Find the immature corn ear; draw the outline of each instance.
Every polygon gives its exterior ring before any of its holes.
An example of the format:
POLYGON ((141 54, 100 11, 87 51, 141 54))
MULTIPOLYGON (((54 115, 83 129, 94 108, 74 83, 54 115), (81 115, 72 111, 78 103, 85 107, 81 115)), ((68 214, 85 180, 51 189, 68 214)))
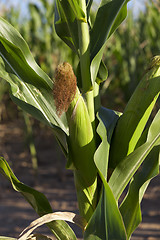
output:
POLYGON ((57 114, 60 116, 62 113, 67 111, 69 106, 75 95, 77 86, 76 77, 73 72, 72 67, 69 63, 65 62, 63 63, 58 65, 55 72, 55 78, 53 90, 53 94, 55 102, 56 110, 57 110, 57 114))
POLYGON ((72 69, 71 65, 67 63, 62 63, 57 67, 55 75, 55 80, 54 85, 53 94, 58 115, 60 116, 63 112, 67 112, 66 113, 69 129, 69 135, 67 139, 68 147, 69 154, 67 167, 74 166, 74 170, 75 184, 77 192, 77 196, 79 205, 79 209, 82 216, 88 221, 92 215, 96 207, 97 199, 96 197, 97 193, 97 172, 96 167, 94 163, 94 154, 96 147, 92 126, 86 105, 84 100, 81 94, 78 89, 76 82, 76 78, 72 69))
POLYGON ((123 115, 119 119, 112 139, 110 151, 109 168, 114 169, 123 158, 133 152, 140 137, 144 129, 158 97, 160 92, 160 56, 155 56, 152 60, 146 71, 144 76, 140 82, 132 96, 129 101, 125 109, 123 115))
POLYGON ((96 148, 95 140, 93 132, 92 126, 86 105, 84 100, 77 87, 76 94, 69 107, 67 113, 67 117, 69 128, 69 135, 68 139, 69 153, 70 162, 74 165, 75 171, 74 169, 75 182, 77 193, 79 208, 81 215, 88 221, 95 209, 97 201, 96 195, 97 183, 97 172, 96 167, 94 163, 94 155, 96 148))
POLYGON ((77 87, 77 90, 75 96, 68 109, 67 113, 67 117, 69 128, 69 141, 71 152, 71 156, 73 161, 73 165, 74 165, 76 169, 82 171, 82 174, 86 180, 87 184, 93 183, 93 180, 95 177, 96 168, 93 159, 94 152, 96 148, 95 141, 93 134, 92 124, 91 124, 87 108, 84 100, 77 87), (90 171, 90 174, 88 174, 88 171, 90 171))

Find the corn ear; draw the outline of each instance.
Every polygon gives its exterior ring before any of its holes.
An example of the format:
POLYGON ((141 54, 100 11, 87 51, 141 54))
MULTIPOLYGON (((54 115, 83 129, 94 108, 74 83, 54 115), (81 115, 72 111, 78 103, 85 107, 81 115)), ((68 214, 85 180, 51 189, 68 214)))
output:
POLYGON ((67 113, 67 117, 69 128, 68 147, 69 145, 69 161, 74 167, 75 184, 76 186, 78 200, 80 212, 83 217, 88 221, 92 214, 96 206, 96 200, 97 178, 97 172, 95 164, 93 159, 96 146, 95 140, 91 123, 87 108, 84 100, 77 87, 76 94, 69 107, 67 113))
POLYGON ((114 169, 123 158, 133 152, 140 137, 144 129, 158 97, 160 92, 160 56, 155 56, 152 60, 149 66, 146 71, 144 76, 140 82, 128 103, 125 109, 123 114, 118 121, 112 140, 111 144, 109 165, 110 169, 114 169))
POLYGON ((68 160, 67 167, 74 169, 75 184, 77 192, 77 196, 79 205, 80 214, 88 221, 92 215, 95 209, 97 201, 96 197, 97 185, 97 170, 94 161, 94 154, 96 147, 95 139, 87 107, 83 98, 79 91, 74 73, 72 67, 69 63, 65 62, 58 65, 55 74, 54 86, 53 91, 53 95, 55 102, 57 113, 60 116, 64 112, 66 112, 69 130, 69 136, 67 137, 68 149, 68 160))

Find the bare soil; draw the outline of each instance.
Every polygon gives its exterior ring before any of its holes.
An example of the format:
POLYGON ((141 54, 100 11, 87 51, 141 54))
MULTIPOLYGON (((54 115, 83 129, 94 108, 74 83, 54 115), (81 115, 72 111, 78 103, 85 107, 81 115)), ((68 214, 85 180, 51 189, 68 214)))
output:
MULTIPOLYGON (((22 120, 12 121, 4 122, 0 124, 0 156, 3 156, 8 161, 19 180, 32 187, 34 187, 45 194, 49 200, 54 212, 55 211, 69 211, 78 213, 78 209, 72 172, 65 169, 65 161, 64 157, 60 151, 58 146, 51 131, 41 125, 41 128, 34 126, 35 145, 37 150, 38 164, 38 175, 36 178, 33 173, 32 163, 29 151, 27 145, 25 145, 24 136, 24 131, 25 127, 22 120)), ((17 237, 24 228, 29 225, 31 221, 35 220, 38 216, 30 206, 23 198, 21 195, 13 190, 11 185, 4 177, 0 175, 0 236, 4 236, 17 237)), ((131 239, 134 240, 156 240, 160 239, 160 175, 152 180, 146 193, 142 205, 142 211, 143 221, 133 235, 131 239)), ((51 235, 47 227, 42 227, 37 231, 46 234, 51 235)), ((75 229, 78 239, 82 238, 81 233, 77 227, 75 229)))

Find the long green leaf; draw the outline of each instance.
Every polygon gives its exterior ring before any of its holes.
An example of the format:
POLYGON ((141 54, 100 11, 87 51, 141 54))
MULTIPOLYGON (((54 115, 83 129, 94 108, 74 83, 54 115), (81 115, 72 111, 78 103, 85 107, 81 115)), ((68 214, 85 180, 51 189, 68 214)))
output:
POLYGON ((0 76, 4 79, 10 83, 11 89, 12 100, 24 110, 31 114, 36 118, 41 121, 53 128, 56 135, 64 150, 67 149, 65 139, 65 134, 68 134, 68 129, 66 120, 65 115, 60 119, 56 113, 54 101, 52 93, 53 83, 49 78, 36 64, 32 56, 26 43, 19 33, 8 23, 1 18, 0 19, 0 76))
POLYGON ((92 59, 97 54, 108 38, 121 23, 126 17, 127 13, 127 2, 129 1, 123 0, 102 0, 98 10, 97 13, 95 21, 93 27, 91 31, 91 53, 92 59))
POLYGON ((111 28, 109 32, 108 39, 115 31, 125 19, 127 16, 127 4, 129 0, 125 1, 125 2, 121 9, 118 13, 111 28))
MULTIPOLYGON (((52 213, 52 209, 47 199, 43 194, 28 186, 20 182, 13 173, 8 164, 5 160, 4 158, 0 157, 0 172, 11 182, 14 189, 22 194, 23 196, 30 204, 38 214, 40 216, 42 216, 49 213, 52 213)), ((48 224, 47 225, 52 231, 59 240, 76 240, 76 236, 75 235, 67 223, 63 221, 59 220, 48 224)))
POLYGON ((54 100, 51 91, 45 90, 44 88, 38 89, 32 85, 30 84, 25 83, 18 78, 9 68, 5 66, 5 64, 1 58, 0 59, 0 76, 4 79, 10 84, 11 88, 11 97, 13 101, 25 111, 27 112, 37 119, 51 127, 53 129, 54 133, 58 139, 64 151, 67 155, 67 148, 65 138, 65 134, 68 134, 68 130, 66 126, 66 119, 61 119, 57 116, 54 104, 54 100))
POLYGON ((155 146, 160 145, 160 110, 159 110, 149 129, 147 141, 142 145, 136 149, 129 155, 122 160, 117 166, 113 172, 109 181, 109 184, 111 188, 116 199, 117 200, 118 200, 121 194, 131 179, 142 163, 155 146))
POLYGON ((55 29, 57 34, 72 50, 78 54, 79 45, 78 30, 77 20, 73 10, 69 4, 68 1, 62 1, 56 0, 55 17, 55 21, 54 19, 55 25, 55 29))
POLYGON ((0 16, 0 54, 2 57, 7 63, 11 68, 14 73, 21 79, 25 82, 30 83, 37 87, 43 87, 47 89, 52 89, 53 84, 51 80, 49 78, 36 63, 34 59, 29 50, 28 46, 22 37, 15 28, 2 18, 0 16))
POLYGON ((101 107, 98 113, 97 112, 97 117, 99 121, 98 127, 97 128, 97 132, 101 140, 101 141, 95 153, 94 158, 95 163, 99 171, 101 172, 105 179, 107 179, 108 162, 109 154, 110 143, 112 134, 117 121, 119 117, 119 115, 115 112, 112 110, 101 107), (103 162, 102 160, 103 158, 103 162))
POLYGON ((144 129, 158 97, 160 92, 160 67, 159 56, 153 59, 151 63, 152 64, 140 82, 129 101, 125 109, 123 114, 119 120, 116 127, 114 135, 112 139, 112 142, 110 154, 110 167, 114 169, 120 161, 134 150, 139 139, 144 129))
POLYGON ((118 208, 112 192, 108 184, 105 180, 101 173, 100 174, 101 178, 103 181, 103 185, 104 185, 99 203, 94 213, 87 226, 86 230, 84 234, 84 240, 99 240, 103 239, 108 240, 114 239, 115 240, 123 240, 127 239, 127 238, 124 225, 122 219, 121 215, 118 208))
POLYGON ((122 215, 124 223, 126 228, 127 236, 130 237, 133 232, 137 227, 141 221, 142 220, 141 213, 140 204, 141 202, 146 189, 151 179, 157 175, 158 175, 159 171, 159 161, 160 147, 158 146, 153 148, 153 149, 147 157, 144 162, 142 166, 136 174, 132 180, 129 189, 128 193, 121 206, 120 207, 120 211, 122 215))
POLYGON ((116 29, 122 22, 126 17, 127 13, 127 4, 128 0, 102 0, 99 8, 98 9, 95 21, 90 35, 91 39, 90 41, 91 61, 91 68, 90 66, 92 82, 94 82, 98 73, 101 61, 106 44, 107 40, 116 29))

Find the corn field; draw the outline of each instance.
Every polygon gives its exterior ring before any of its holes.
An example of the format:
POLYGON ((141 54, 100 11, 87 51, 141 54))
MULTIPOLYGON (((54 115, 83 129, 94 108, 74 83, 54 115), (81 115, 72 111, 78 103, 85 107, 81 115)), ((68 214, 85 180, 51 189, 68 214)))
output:
POLYGON ((103 0, 97 3, 92 0, 57 0, 53 3, 42 0, 40 6, 33 3, 29 3, 29 17, 25 19, 20 19, 20 13, 14 9, 10 11, 4 8, 0 21, 0 99, 2 103, 0 111, 2 123, 5 119, 4 111, 8 111, 9 105, 5 98, 8 93, 11 100, 17 105, 26 126, 26 138, 29 146, 35 178, 38 172, 38 163, 33 131, 34 117, 39 126, 45 125, 53 134, 66 160, 66 169, 72 171, 79 213, 69 212, 53 211, 49 201, 43 193, 23 183, 15 176, 11 163, 6 160, 4 155, 0 156, 0 172, 33 208, 39 217, 34 221, 20 234, 18 238, 1 236, 0 239, 24 240, 31 239, 49 239, 43 235, 33 235, 32 232, 38 227, 46 224, 55 238, 60 240, 77 239, 76 233, 68 223, 69 222, 79 227, 84 240, 130 240, 134 232, 142 220, 141 203, 150 180, 159 174, 160 132, 160 114, 159 105, 160 83, 160 65, 159 44, 160 30, 159 26, 160 10, 159 2, 150 0, 146 6, 146 10, 135 17, 127 7, 129 0, 103 0))

